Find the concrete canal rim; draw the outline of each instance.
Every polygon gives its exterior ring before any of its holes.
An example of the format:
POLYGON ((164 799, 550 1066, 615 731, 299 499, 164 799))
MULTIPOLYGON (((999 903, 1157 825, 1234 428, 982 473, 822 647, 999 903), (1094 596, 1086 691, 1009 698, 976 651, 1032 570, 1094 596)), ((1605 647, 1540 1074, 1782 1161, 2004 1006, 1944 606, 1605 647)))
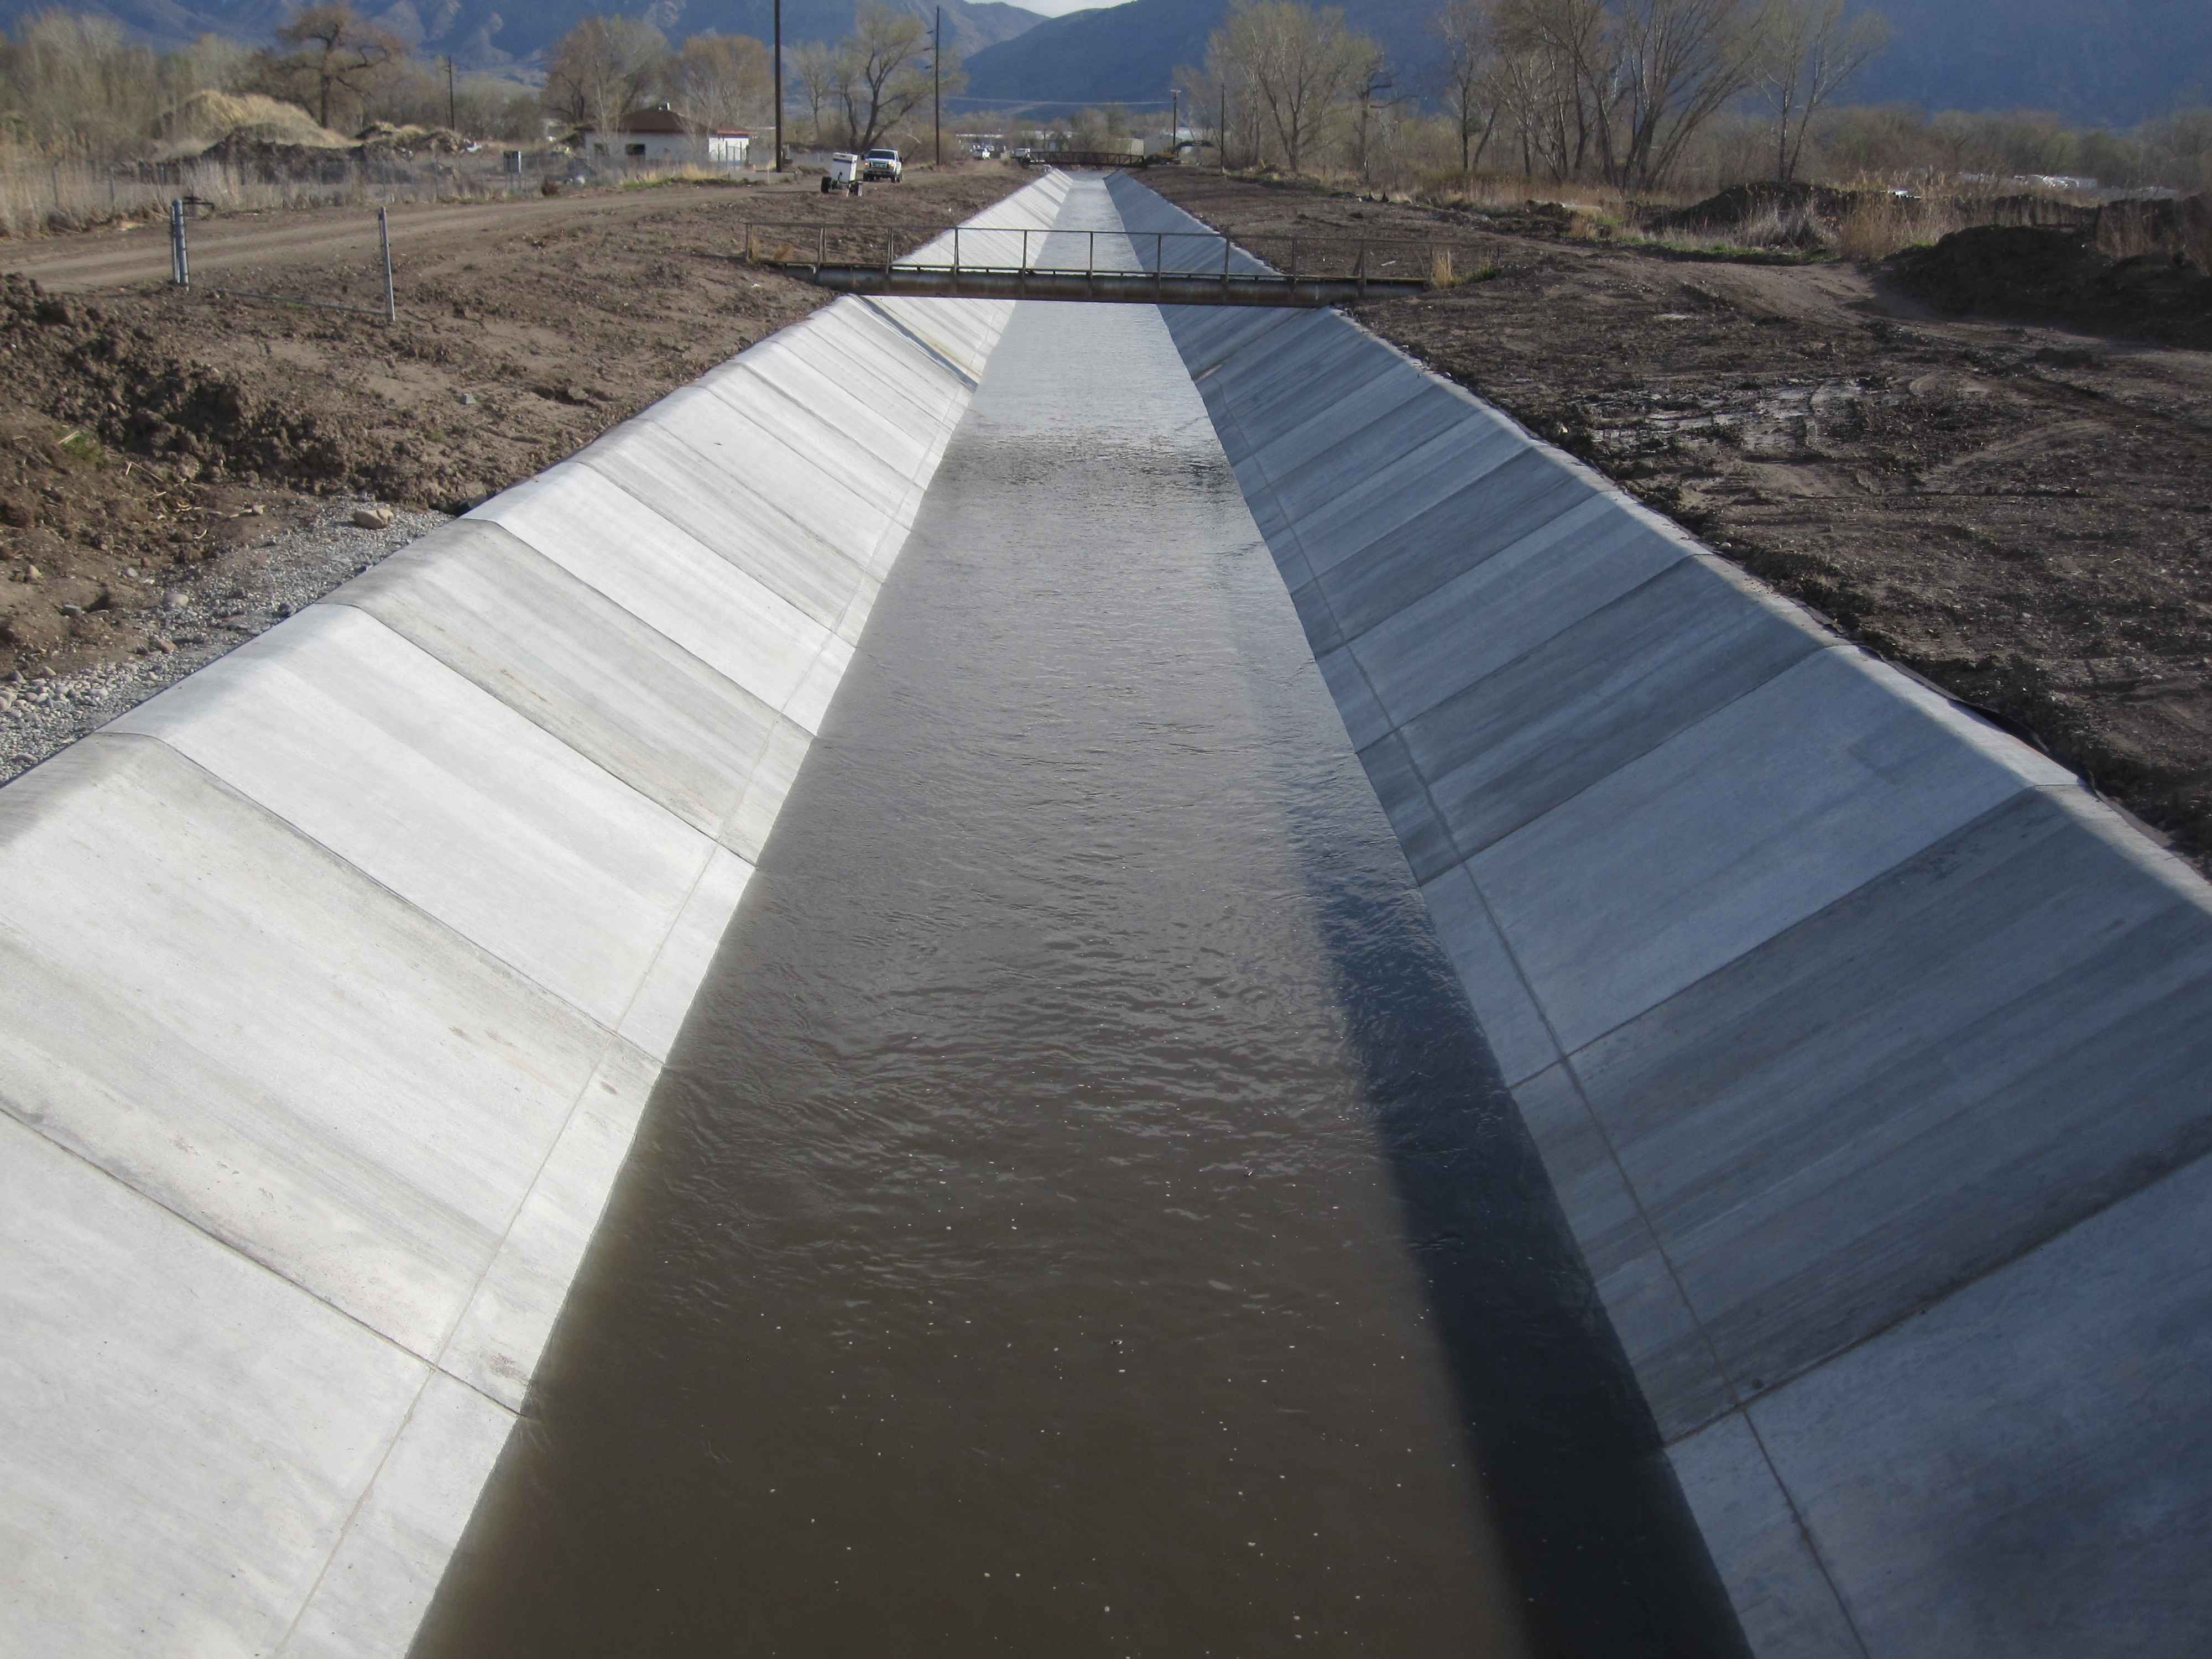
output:
MULTIPOLYGON (((1207 310, 1167 320, 1546 1164, 1754 1650, 1763 1655, 2193 1654, 2212 1620, 2201 1563, 2212 1446, 2205 1401, 2212 914, 2204 884, 2035 755, 1850 650, 1566 459, 1336 315, 1207 310)), ((996 301, 845 301, 764 344, 0 792, 0 1139, 5 1139, 9 1642, 26 1652, 399 1652, 500 1445, 656 1072, 1009 311, 996 301)), ((1048 229, 1070 187, 1054 174, 986 216, 1048 229)), ((1190 223, 1127 178, 1112 200, 1137 232, 1190 223)))

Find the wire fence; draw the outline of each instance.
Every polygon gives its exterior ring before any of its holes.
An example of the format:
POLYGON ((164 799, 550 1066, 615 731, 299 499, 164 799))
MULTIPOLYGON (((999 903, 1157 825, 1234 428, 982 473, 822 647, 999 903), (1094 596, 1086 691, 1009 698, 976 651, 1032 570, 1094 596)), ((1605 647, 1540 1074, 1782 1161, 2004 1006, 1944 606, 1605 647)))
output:
MULTIPOLYGON (((377 210, 378 264, 380 267, 382 305, 371 307, 304 295, 228 287, 204 287, 204 291, 214 296, 376 316, 389 323, 398 319, 388 208, 380 205, 377 210)), ((211 205, 196 198, 180 197, 172 201, 169 216, 173 286, 191 289, 190 230, 196 211, 211 205)))
POLYGON ((671 178, 742 176, 689 165, 592 167, 567 151, 486 148, 477 151, 437 155, 358 149, 285 155, 268 160, 210 157, 109 165, 72 160, 48 161, 23 151, 0 150, 0 237, 21 238, 87 229, 104 223, 161 221, 180 195, 225 213, 330 205, 367 206, 438 201, 495 200, 534 194, 569 185, 615 185, 671 178))

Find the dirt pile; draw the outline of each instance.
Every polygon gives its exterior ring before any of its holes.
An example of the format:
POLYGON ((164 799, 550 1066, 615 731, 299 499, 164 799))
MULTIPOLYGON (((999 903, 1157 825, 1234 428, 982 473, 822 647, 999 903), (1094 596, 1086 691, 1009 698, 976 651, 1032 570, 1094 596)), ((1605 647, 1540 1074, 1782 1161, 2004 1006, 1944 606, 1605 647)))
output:
POLYGON ((287 178, 329 181, 348 177, 361 159, 361 148, 341 140, 335 143, 324 142, 323 136, 304 135, 288 126, 257 125, 234 128, 199 153, 200 161, 219 162, 250 175, 269 179, 287 178))
POLYGON ((2049 317, 2094 326, 2142 329, 2178 342, 2212 345, 2212 277, 2179 246, 2117 258, 2097 246, 2091 234, 2049 227, 1978 226, 1952 233, 1930 247, 1909 249, 1892 258, 1888 267, 1899 288, 1954 314, 2049 317))
POLYGON ((1699 203, 1679 209, 1650 209, 1638 215, 1640 228, 1650 233, 1678 233, 1738 240, 1752 227, 1760 228, 1765 245, 1824 246, 1823 225, 1832 226, 1858 205, 1865 194, 1798 182, 1767 182, 1735 185, 1699 203))
POLYGON ((399 126, 379 122, 362 131, 358 136, 358 148, 363 155, 371 160, 389 156, 411 160, 417 155, 446 155, 463 153, 471 148, 469 142, 458 132, 444 127, 399 126))

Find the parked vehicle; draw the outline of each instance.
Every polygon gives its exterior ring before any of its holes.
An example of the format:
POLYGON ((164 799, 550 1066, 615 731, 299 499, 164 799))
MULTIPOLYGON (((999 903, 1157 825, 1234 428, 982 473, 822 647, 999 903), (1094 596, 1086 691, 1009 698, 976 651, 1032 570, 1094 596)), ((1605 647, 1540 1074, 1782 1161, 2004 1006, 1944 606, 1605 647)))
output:
POLYGON ((851 153, 836 151, 830 156, 829 169, 822 179, 820 188, 822 193, 830 193, 841 188, 854 197, 860 195, 862 187, 861 157, 851 153))
POLYGON ((898 151, 886 147, 868 150, 863 159, 862 176, 870 180, 886 180, 895 183, 902 181, 902 162, 898 151))

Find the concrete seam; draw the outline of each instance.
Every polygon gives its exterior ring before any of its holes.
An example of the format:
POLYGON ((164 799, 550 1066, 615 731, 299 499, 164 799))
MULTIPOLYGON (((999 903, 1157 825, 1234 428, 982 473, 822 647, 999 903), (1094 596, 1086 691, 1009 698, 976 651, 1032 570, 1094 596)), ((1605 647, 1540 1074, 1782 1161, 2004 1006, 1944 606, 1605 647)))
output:
POLYGON ((431 1382, 427 1372, 369 1476, 363 1483, 343 1522, 338 1527, 330 1549, 318 1568, 274 1650, 275 1659, 280 1659, 289 1649, 306 1613, 313 1603, 392 1457, 404 1438, 431 1382))
MULTIPOLYGON (((1561 1047, 1560 1039, 1483 890, 1462 862, 1462 868, 1499 942, 1559 1055, 1560 1066, 1616 1170, 1658 1257, 1713 1362, 1715 1370, 1735 1405, 1719 1416, 1741 1415, 1753 1437, 1776 1488, 1788 1507, 1798 1534, 1825 1581, 1863 1659, 1872 1659, 1832 1572, 1821 1554, 1794 1496, 1787 1487, 1709 1330, 1691 1298, 1607 1127, 1591 1106, 1572 1058, 1561 1047)), ((1679 1443, 1661 1436, 1661 1447, 1664 1450, 1679 1443)))
MULTIPOLYGON (((796 544, 803 548, 810 543, 823 549, 839 562, 849 564, 864 572, 860 561, 853 557, 816 529, 801 525, 770 499, 740 478, 730 477, 730 482, 788 529, 796 544)), ((621 491, 638 504, 641 509, 682 531, 683 526, 660 511, 612 473, 593 464, 593 458, 588 449, 571 458, 571 464, 584 465, 611 487, 621 491)), ((732 568, 748 576, 803 615, 812 616, 807 606, 778 589, 773 583, 703 540, 700 544, 732 568)), ((711 473, 722 471, 719 463, 675 434, 660 428, 653 428, 653 435, 682 449, 711 473)), ((835 626, 828 619, 817 619, 824 627, 835 626)))
MULTIPOLYGON (((1589 1120, 1601 1141, 1658 1258, 1713 1363, 1715 1371, 1734 1404, 1728 1414, 1740 1415, 1752 1435, 1776 1489, 1786 1504, 1800 1539, 1821 1576, 1863 1659, 1871 1658, 1836 1580, 1812 1535, 1812 1532, 1750 1417, 1742 1395, 1710 1330, 1691 1297, 1607 1128, 1590 1104, 1572 1055, 1563 1052, 1559 1063, 1589 1120)), ((1560 1040, 1540 1002, 1536 1008, 1556 1046, 1560 1040)), ((1517 957, 1500 929, 1500 942, 1520 973, 1517 957)), ((1469 872, 1468 878, 1488 913, 1489 902, 1469 872)), ((1662 1449, 1673 1444, 1662 1437, 1662 1449)))
MULTIPOLYGON (((386 629, 459 676, 477 690, 535 726, 580 760, 641 798, 650 801, 662 811, 718 844, 727 821, 711 828, 695 823, 674 809, 657 801, 605 764, 575 747, 559 733, 529 711, 514 704, 446 662, 434 653, 392 626, 390 623, 351 599, 339 597, 344 592, 341 588, 331 595, 313 602, 313 606, 350 609, 386 629)), ((592 591, 621 609, 675 652, 698 665, 703 671, 764 708, 769 707, 757 697, 656 629, 588 583, 584 583, 592 591)), ((767 751, 773 731, 772 726, 769 732, 763 735, 759 749, 752 756, 750 764, 756 770, 767 751)), ((524 546, 535 556, 552 564, 538 549, 525 542, 524 546)), ((782 718, 780 710, 770 709, 770 713, 782 718)), ((738 799, 742 804, 744 793, 741 789, 738 799)), ((562 569, 562 574, 574 574, 562 569)))
MULTIPOLYGON (((225 1252, 242 1261, 374 1338, 377 1341, 431 1370, 443 1370, 435 1358, 423 1354, 266 1261, 243 1244, 209 1228, 204 1222, 129 1182, 78 1148, 50 1134, 42 1126, 22 1117, 3 1102, 0 1102, 0 1112, 88 1170, 170 1217, 225 1252)), ((514 1410, 465 1379, 454 1379, 512 1415, 514 1410)))
MULTIPOLYGON (((1610 771, 1591 779, 1545 809, 1543 812, 1470 852, 1463 848, 1455 834, 1440 814, 1437 814, 1438 823, 1451 839, 1453 849, 1462 863, 1468 863, 1534 825, 1540 823, 1558 811, 1580 799, 1582 795, 1606 782, 1628 766, 1691 734, 1729 709, 1736 703, 1763 690, 1780 677, 1811 658, 1815 653, 1810 651, 1805 655, 1786 665, 1765 678, 1747 686, 1723 702, 1717 704, 1697 720, 1690 724, 1656 739, 1647 746, 1629 756, 1610 771)), ((1624 1016, 1611 1025, 1585 1039, 1581 1047, 1585 1047, 1650 1011, 1646 1007, 1624 1016)), ((1662 1002, 1709 977, 1711 974, 1722 971, 1729 963, 1723 963, 1662 999, 1662 1002)), ((1821 649, 1838 649, 1850 650, 1855 648, 1839 643, 1835 646, 1823 647, 1816 647, 1815 651, 1821 649)), ((1399 726, 1395 723, 1389 730, 1394 735, 1399 731, 1399 726)), ((1432 799, 1430 806, 1433 815, 1437 813, 1432 799)), ((1729 963, 1735 960, 1747 952, 1739 952, 1739 957, 1729 957, 1729 963)), ((1423 777, 1423 787, 1427 788, 1428 781, 1423 777)), ((1567 1051, 1563 1048, 1561 1051, 1563 1056, 1567 1051)), ((1757 945, 1748 949, 1758 949, 1757 945)), ((1850 890, 1856 891, 1858 888, 1855 887, 1850 890)), ((1917 856, 1916 853, 1906 856, 1917 856)))
MULTIPOLYGON (((231 797, 301 840, 314 847, 361 879, 390 896, 394 901, 439 931, 458 940, 471 951, 498 964, 538 994, 568 1010, 588 1025, 601 1030, 606 1038, 592 1067, 562 1122, 564 1130, 573 1114, 576 1103, 580 1101, 592 1077, 595 1077, 614 1042, 621 1040, 618 1030, 611 1028, 538 980, 437 916, 426 910, 372 875, 273 809, 248 794, 242 789, 204 767, 191 757, 175 748, 165 739, 143 733, 103 732, 92 734, 94 738, 114 742, 153 744, 165 749, 181 763, 198 772, 220 792, 231 797)), ((430 1365, 442 1369, 442 1352, 451 1336, 453 1327, 449 1324, 438 1340, 439 1355, 422 1354, 341 1307, 270 1263, 264 1261, 242 1245, 228 1243, 222 1237, 149 1195, 141 1194, 154 1202, 210 1237, 233 1249, 298 1289, 368 1330, 374 1332, 382 1340, 430 1365)), ((37 1126, 26 1122, 25 1127, 33 1128, 52 1144, 67 1148, 65 1143, 54 1140, 37 1126)), ((469 1298, 461 1304, 463 1314, 476 1293, 472 1287, 469 1298)), ((531 1185, 524 1188, 525 1199, 534 1186, 538 1176, 533 1176, 531 1185)), ((711 861, 713 848, 720 844, 711 842, 706 861, 711 861)), ((93 1168, 102 1167, 88 1159, 84 1159, 93 1168)), ((507 1229, 511 1230, 514 1218, 511 1214, 507 1229)), ((559 1136, 556 1133, 551 1144, 557 1145, 559 1136)), ((502 1243, 507 1234, 503 1231, 501 1237, 502 1243)), ((123 1182, 131 1191, 139 1190, 123 1182)), ((694 890, 699 878, 694 876, 694 890)), ((657 948, 653 959, 657 962, 659 951, 657 948)), ((455 1377, 467 1386, 465 1379, 455 1377)), ((702 861, 702 875, 706 866, 702 861)), ((538 1171, 542 1176, 543 1162, 538 1171)), ((455 1324, 461 1316, 456 1315, 455 1324)), ((488 1394, 483 1397, 495 1399, 488 1394)), ((516 1214, 521 1206, 518 1203, 516 1214)))
POLYGON ((874 301, 871 296, 852 295, 845 297, 869 310, 914 344, 963 386, 971 395, 980 383, 977 379, 970 376, 934 347, 916 334, 902 322, 874 301))
MULTIPOLYGON (((1303 562, 1311 573, 1312 562, 1295 525, 1283 510, 1279 490, 1272 477, 1244 437, 1241 424, 1228 410, 1225 401, 1218 412, 1213 409, 1211 399, 1206 398, 1203 388, 1200 388, 1201 399, 1206 405, 1209 416, 1212 418, 1218 434, 1224 423, 1236 434, 1238 447, 1244 451, 1266 483, 1279 518, 1303 562)), ((1324 605, 1328 603, 1327 594, 1321 593, 1324 605)), ((1329 611, 1333 621, 1336 618, 1332 606, 1329 611)), ((1320 592, 1316 577, 1316 592, 1320 592)))
POLYGON ((1923 1301, 1765 1385, 1735 1407, 1695 1424, 1666 1443, 1670 1446, 1682 1443, 1739 1409, 1747 1416, 1751 1407, 1826 1369, 1828 1365, 1880 1340, 1912 1321, 2063 1239, 2115 1208, 2212 1159, 2212 1152, 2183 1160, 2142 1184, 2130 1188, 2049 1233, 2002 1255, 1923 1301))
POLYGON ((1785 1504, 1799 1536, 1836 1603, 1837 1609, 1861 1655, 1871 1659, 1870 1651, 1837 1578, 1826 1560, 1795 1496, 1781 1475, 1765 1440, 1747 1406, 1737 1410, 1759 1450, 1761 1457, 1785 1504))

